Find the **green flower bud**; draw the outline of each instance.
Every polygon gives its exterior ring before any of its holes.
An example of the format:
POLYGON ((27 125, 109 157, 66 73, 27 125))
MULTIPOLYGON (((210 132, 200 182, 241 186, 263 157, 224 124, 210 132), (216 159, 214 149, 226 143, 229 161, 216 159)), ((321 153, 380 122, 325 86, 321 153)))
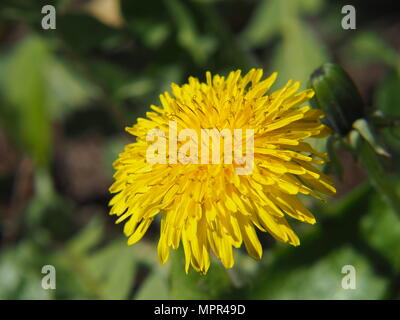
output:
POLYGON ((340 65, 331 63, 326 63, 312 73, 309 83, 309 87, 315 91, 315 95, 310 102, 312 107, 321 109, 325 112, 327 125, 342 135, 345 135, 353 129, 353 122, 364 116, 364 104, 360 95, 354 83, 349 76, 340 65))

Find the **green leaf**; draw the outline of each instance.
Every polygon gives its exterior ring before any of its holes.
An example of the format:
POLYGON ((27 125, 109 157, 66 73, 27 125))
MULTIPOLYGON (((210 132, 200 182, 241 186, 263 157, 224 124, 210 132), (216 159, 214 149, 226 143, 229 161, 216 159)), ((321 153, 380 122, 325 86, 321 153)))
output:
POLYGON ((71 240, 67 246, 67 250, 72 253, 78 255, 82 254, 86 254, 92 248, 99 244, 103 237, 104 225, 102 221, 97 218, 93 218, 87 226, 76 236, 71 240))
POLYGON ((6 251, 3 251, 1 255, 0 266, 0 299, 11 299, 16 297, 17 292, 16 292, 20 284, 20 268, 16 264, 16 257, 15 252, 10 250, 6 251))
POLYGON ((55 241, 64 241, 69 238, 74 231, 73 218, 74 206, 71 200, 62 196, 55 191, 51 183, 50 176, 45 176, 49 173, 36 174, 35 179, 35 188, 36 196, 31 199, 24 213, 25 217, 24 223, 28 229, 27 233, 37 241, 44 245, 49 244, 55 241))
POLYGON ((162 45, 167 40, 171 33, 171 28, 170 24, 163 22, 157 21, 153 16, 148 16, 146 17, 136 18, 136 20, 132 22, 134 31, 136 32, 146 46, 152 49, 156 49, 162 45))
POLYGON ((393 73, 381 82, 380 82, 376 91, 375 92, 374 100, 374 104, 378 109, 383 111, 386 115, 393 115, 400 116, 400 75, 396 74, 397 73, 393 73))
POLYGON ((82 288, 80 291, 83 292, 81 298, 87 296, 99 299, 124 299, 128 298, 134 286, 134 282, 138 261, 135 250, 131 247, 127 246, 125 239, 120 239, 115 241, 104 247, 97 249, 96 251, 88 252, 94 245, 98 243, 99 234, 102 234, 102 229, 98 225, 98 220, 94 219, 89 227, 73 239, 73 243, 66 247, 59 255, 64 264, 66 269, 74 276, 82 288))
POLYGON ((273 61, 273 69, 279 71, 279 76, 276 85, 281 86, 291 79, 301 82, 304 89, 310 73, 327 60, 325 51, 316 39, 312 36, 312 31, 308 30, 307 26, 303 25, 299 22, 297 27, 293 26, 284 38, 283 42, 276 49, 273 61))
POLYGON ((154 90, 154 80, 149 77, 143 77, 129 82, 123 85, 117 90, 116 97, 121 99, 130 98, 134 98, 138 97, 143 96, 150 93, 154 90))
MULTIPOLYGON (((400 270, 400 255, 397 253, 400 252, 400 243, 399 239, 400 229, 400 222, 394 211, 383 201, 378 196, 374 196, 369 208, 368 212, 362 220, 361 223, 361 231, 364 238, 371 246, 377 250, 390 262, 398 273, 400 270)), ((396 183, 397 189, 399 191, 400 184, 396 183)))
POLYGON ((192 268, 187 275, 184 269, 184 257, 183 250, 180 249, 173 252, 171 271, 171 290, 170 294, 172 299, 184 300, 201 299, 221 299, 229 297, 232 293, 233 290, 229 276, 226 269, 218 262, 213 261, 206 275, 201 275, 192 268))
MULTIPOLYGON (((374 96, 374 105, 380 112, 381 110, 392 127, 388 130, 382 131, 382 135, 384 135, 387 145, 390 146, 390 152, 396 157, 400 152, 400 125, 399 127, 400 119, 399 120, 400 112, 400 75, 392 72, 389 76, 379 83, 374 96)), ((396 161, 394 165, 398 166, 400 162, 396 161)))
POLYGON ((134 278, 136 273, 136 260, 134 252, 131 247, 128 247, 125 242, 117 242, 118 247, 114 246, 113 255, 105 262, 108 272, 107 276, 102 289, 102 299, 126 299, 133 287, 134 278))
POLYGON ((7 128, 17 140, 22 148, 33 157, 36 164, 40 166, 44 166, 48 164, 50 150, 51 134, 49 107, 46 95, 46 89, 44 70, 46 69, 50 54, 49 50, 45 43, 41 38, 34 36, 28 36, 19 43, 13 52, 6 67, 6 74, 3 76, 8 79, 4 84, 4 95, 7 102, 6 109, 4 110, 7 128))
POLYGON ((367 120, 363 119, 357 119, 353 124, 353 128, 355 128, 361 135, 370 145, 374 150, 376 153, 384 156, 389 157, 390 155, 385 151, 383 147, 379 145, 376 138, 374 133, 367 120))
POLYGON ((355 62, 360 63, 364 62, 378 61, 382 61, 388 65, 398 69, 400 65, 400 55, 395 49, 391 47, 383 40, 381 36, 375 33, 371 32, 365 32, 351 39, 350 53, 349 51, 348 55, 356 58, 355 62))
POLYGON ((53 290, 46 290, 42 288, 41 283, 43 275, 41 272, 42 267, 46 264, 52 264, 54 263, 48 254, 41 251, 30 241, 24 241, 15 246, 1 252, 0 257, 0 299, 13 299, 40 300, 53 298, 55 291, 53 290))
POLYGON ((46 76, 47 94, 51 117, 53 119, 62 119, 75 110, 87 103, 98 95, 99 90, 92 85, 89 81, 80 76, 78 72, 54 57, 48 60, 45 77, 46 76))
POLYGON ((326 3, 322 0, 299 0, 299 6, 301 10, 307 14, 314 15, 320 12, 323 7, 325 4, 326 3))
POLYGON ((168 279, 159 268, 155 268, 147 277, 144 281, 134 299, 139 300, 165 300, 169 299, 169 292, 168 279))
POLYGON ((279 0, 262 0, 255 9, 250 21, 243 32, 241 39, 244 45, 250 47, 254 47, 262 45, 266 43, 279 33, 281 21, 281 17, 278 13, 280 9, 280 5, 279 0))
POLYGON ((350 247, 344 247, 332 252, 309 264, 300 267, 296 266, 282 268, 278 260, 272 265, 263 279, 259 279, 260 283, 257 287, 252 290, 248 298, 253 299, 363 299, 376 299, 383 298, 388 284, 387 280, 375 274, 374 273, 367 259, 350 247), (342 287, 342 280, 345 275, 341 273, 344 265, 353 265, 356 271, 356 290, 347 290, 342 287))
POLYGON ((316 208, 314 212, 318 218, 318 224, 313 227, 313 231, 302 236, 300 247, 280 246, 276 247, 270 252, 263 265, 253 279, 252 284, 244 292, 245 297, 251 299, 374 299, 385 298, 389 283, 388 278, 377 273, 379 262, 374 260, 374 256, 369 255, 368 247, 361 240, 357 232, 361 218, 368 212, 374 191, 369 184, 363 184, 338 201, 316 208), (341 285, 343 277, 342 267, 346 265, 353 265, 356 270, 356 290, 344 290, 341 285))
POLYGON ((390 176, 385 170, 378 156, 368 143, 363 139, 356 150, 358 152, 360 161, 361 161, 369 178, 371 183, 374 187, 381 195, 385 200, 393 209, 396 213, 400 215, 400 195, 394 187, 393 183, 390 178, 390 176))
POLYGON ((172 19, 175 23, 177 28, 177 40, 181 46, 187 50, 192 56, 196 63, 203 64, 211 53, 215 50, 217 44, 214 37, 206 35, 200 35, 195 24, 195 20, 186 6, 183 1, 175 0, 165 0, 164 2, 172 19))
MULTIPOLYGON (((315 14, 322 8, 323 2, 320 0, 301 0, 297 1, 277 0, 262 0, 255 9, 250 21, 241 35, 241 39, 244 45, 250 47, 255 47, 264 45, 280 34, 285 33, 285 29, 294 22, 290 19, 298 19, 297 15, 302 11, 308 14, 315 14)), ((302 45, 300 50, 293 51, 297 54, 304 49, 302 45)), ((305 33, 309 33, 311 31, 307 29, 305 33)))
POLYGON ((314 35, 312 30, 304 23, 299 19, 299 10, 298 5, 293 5, 292 1, 282 0, 280 2, 281 7, 280 11, 281 17, 281 34, 282 40, 276 48, 272 62, 272 69, 278 71, 279 75, 277 81, 276 86, 282 86, 290 79, 301 81, 303 89, 305 86, 310 74, 318 67, 327 60, 327 53, 325 49, 314 35))

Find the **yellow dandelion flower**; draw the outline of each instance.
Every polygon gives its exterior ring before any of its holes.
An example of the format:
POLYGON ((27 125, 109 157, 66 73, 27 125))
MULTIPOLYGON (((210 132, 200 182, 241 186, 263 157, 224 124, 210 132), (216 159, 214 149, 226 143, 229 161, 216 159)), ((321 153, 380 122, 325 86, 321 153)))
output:
POLYGON ((253 69, 242 77, 240 70, 231 72, 227 78, 207 72, 205 84, 190 76, 187 84, 180 86, 172 84, 172 93, 160 94, 161 106, 151 106, 152 112, 148 112, 145 118, 139 118, 134 126, 125 129, 136 137, 136 141, 127 145, 113 166, 116 170, 114 183, 109 191, 116 194, 110 202, 110 213, 118 216, 117 223, 125 221, 124 232, 130 245, 140 240, 156 217, 161 215, 161 227, 158 245, 158 258, 163 265, 168 259, 170 248, 177 249, 182 241, 186 262, 185 269, 187 273, 190 265, 202 274, 206 273, 210 265, 210 254, 216 255, 227 269, 234 265, 233 247, 239 248, 243 242, 250 256, 260 260, 263 251, 256 230, 269 233, 277 240, 299 246, 299 239, 286 220, 286 215, 298 220, 313 224, 316 219, 297 197, 302 193, 322 200, 320 193, 331 195, 335 193, 332 180, 314 166, 326 162, 326 154, 317 152, 303 139, 324 137, 330 133, 328 128, 320 122, 323 112, 302 105, 314 95, 313 90, 298 91, 301 83, 290 81, 281 89, 268 93, 277 76, 277 72, 262 81, 263 70, 253 69))

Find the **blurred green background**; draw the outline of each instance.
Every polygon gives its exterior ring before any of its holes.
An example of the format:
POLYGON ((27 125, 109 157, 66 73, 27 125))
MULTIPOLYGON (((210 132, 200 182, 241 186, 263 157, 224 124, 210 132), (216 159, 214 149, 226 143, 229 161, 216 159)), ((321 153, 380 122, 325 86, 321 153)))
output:
MULTIPOLYGON (((252 299, 400 299, 400 216, 387 206, 371 186, 353 154, 339 149, 337 156, 344 170, 343 177, 336 179, 338 194, 326 204, 305 200, 318 219, 314 227, 291 222, 303 242, 298 248, 275 242, 271 236, 263 234, 264 257, 261 262, 254 261, 242 250, 235 251, 236 265, 228 272, 216 261, 206 276, 184 273, 182 253, 178 250, 163 268, 157 260, 156 245, 159 230, 154 226, 141 242, 129 248, 122 234, 122 225, 114 225, 114 217, 108 217, 109 186, 112 182, 112 163, 126 143, 133 141, 123 128, 133 124, 138 116, 143 116, 150 104, 158 104, 158 94, 168 89, 171 82, 184 83, 189 75, 203 78, 206 70, 223 74, 239 68, 263 67, 266 74, 279 71, 278 86, 291 78, 302 81, 304 89, 311 72, 325 61, 339 61, 356 82, 368 106, 399 118, 400 111, 400 11, 392 1, 252 0, 163 0, 135 1, 129 0, 50 1, 1 0, 0 8, 0 299, 218 299, 227 298, 252 299), (41 29, 41 7, 52 3, 57 9, 56 30, 41 29), (343 30, 341 8, 347 4, 353 4, 357 11, 357 30, 343 30), (42 266, 55 265, 57 284, 56 290, 45 290, 41 288, 42 266), (356 269, 356 290, 344 290, 341 286, 343 265, 353 265, 356 269)), ((400 129, 384 129, 379 134, 392 157, 382 160, 393 188, 400 192, 400 129)))

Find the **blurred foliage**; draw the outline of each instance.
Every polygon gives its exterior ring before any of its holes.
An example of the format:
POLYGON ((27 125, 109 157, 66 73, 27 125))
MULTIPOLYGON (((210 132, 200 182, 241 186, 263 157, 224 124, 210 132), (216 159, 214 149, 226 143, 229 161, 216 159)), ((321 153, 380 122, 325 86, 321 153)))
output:
MULTIPOLYGON (((76 0, 41 1, 3 0, 0 7, 0 299, 231 299, 400 299, 400 219, 372 188, 365 175, 354 176, 355 161, 337 154, 333 165, 341 163, 343 175, 337 182, 339 196, 325 204, 308 201, 307 205, 316 215, 318 223, 310 228, 293 222, 303 244, 296 248, 276 243, 267 235, 262 235, 265 250, 262 262, 255 261, 239 250, 235 251, 236 267, 227 271, 215 260, 207 276, 184 272, 183 253, 178 249, 165 266, 160 266, 156 254, 157 228, 153 228, 141 242, 129 248, 112 218, 107 217, 108 188, 112 180, 112 163, 131 139, 124 132, 124 126, 133 124, 138 116, 144 116, 150 104, 156 104, 160 93, 168 89, 171 82, 183 83, 190 74, 204 79, 205 70, 222 73, 239 68, 263 67, 266 73, 279 71, 278 86, 290 79, 300 80, 304 89, 311 72, 325 61, 336 60, 345 66, 357 83, 370 108, 387 114, 394 123, 399 120, 400 94, 399 14, 390 9, 390 2, 379 1, 379 10, 368 1, 352 1, 357 8, 357 31, 345 31, 340 27, 342 1, 304 0, 159 0, 155 1, 105 0, 80 1, 76 0), (42 6, 50 3, 57 7, 57 29, 41 30, 42 6), (48 263, 57 269, 57 290, 41 289, 42 267, 48 263), (345 290, 341 288, 342 266, 355 265, 357 273, 357 290, 345 290)), ((386 182, 396 192, 400 192, 399 178, 400 130, 394 127, 380 130, 379 135, 392 158, 382 161, 391 180, 386 182)), ((326 166, 327 172, 335 166, 326 166)))

